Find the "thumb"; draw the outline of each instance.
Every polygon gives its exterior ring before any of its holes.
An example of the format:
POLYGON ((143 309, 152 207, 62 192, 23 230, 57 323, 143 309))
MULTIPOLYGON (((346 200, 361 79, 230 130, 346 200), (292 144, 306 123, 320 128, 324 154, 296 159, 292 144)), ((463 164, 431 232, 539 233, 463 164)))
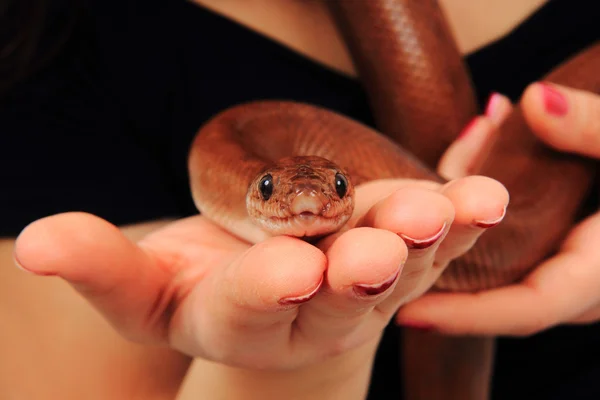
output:
POLYGON ((131 241, 116 227, 106 221, 92 215, 83 213, 65 213, 41 219, 32 223, 22 231, 15 243, 14 258, 17 264, 25 270, 42 276, 57 276, 67 281, 90 302, 121 332, 140 340, 160 340, 164 333, 158 329, 159 324, 155 324, 155 331, 148 335, 148 326, 152 324, 163 288, 167 285, 171 274, 159 266, 159 262, 151 255, 131 241))
POLYGON ((600 96, 587 92, 549 83, 533 83, 524 92, 521 103, 525 118, 536 135, 542 140, 559 150, 578 153, 585 156, 600 157, 600 96))

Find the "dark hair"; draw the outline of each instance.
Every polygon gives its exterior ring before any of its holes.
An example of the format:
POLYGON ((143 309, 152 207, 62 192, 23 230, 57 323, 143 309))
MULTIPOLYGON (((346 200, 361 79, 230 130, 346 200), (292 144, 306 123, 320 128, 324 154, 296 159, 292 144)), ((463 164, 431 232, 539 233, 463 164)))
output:
POLYGON ((79 0, 0 0, 0 95, 4 94, 14 84, 42 68, 59 53, 68 40, 71 34, 82 9, 79 0))

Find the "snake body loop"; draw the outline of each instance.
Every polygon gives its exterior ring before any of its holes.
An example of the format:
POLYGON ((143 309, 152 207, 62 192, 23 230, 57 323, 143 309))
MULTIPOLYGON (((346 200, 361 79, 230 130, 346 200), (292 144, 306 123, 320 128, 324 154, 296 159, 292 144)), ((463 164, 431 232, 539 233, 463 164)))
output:
MULTIPOLYGON (((451 63, 438 63, 439 53, 430 58, 425 46, 410 57, 396 52, 364 50, 369 61, 361 60, 363 64, 381 68, 387 73, 371 80, 377 89, 384 86, 384 77, 389 76, 396 91, 382 95, 367 85, 367 91, 379 100, 374 101, 374 108, 380 110, 386 130, 381 133, 339 114, 310 105, 279 101, 264 101, 235 106, 219 114, 200 129, 190 150, 189 168, 192 193, 198 209, 205 215, 247 240, 257 242, 271 235, 251 221, 246 202, 247 191, 261 173, 273 167, 282 159, 297 156, 319 156, 329 160, 346 172, 354 185, 381 178, 413 178, 444 182, 429 166, 440 154, 440 146, 434 135, 440 136, 444 145, 458 134, 464 122, 475 115, 470 87, 462 88, 455 102, 451 90, 437 95, 437 81, 459 76, 464 85, 468 85, 464 66, 456 61, 455 48, 449 56, 451 63), (384 97, 395 106, 388 109, 375 107, 384 97), (438 79, 412 79, 412 75, 434 77, 438 79), (466 98, 464 106, 457 104, 460 97, 466 98), (430 161, 423 161, 421 154, 427 154, 430 161), (414 101, 424 92, 431 94, 414 101), (450 68, 457 68, 458 72, 446 72, 450 68), (398 76, 392 75, 395 70, 402 71, 398 76), (402 64, 407 57, 409 66, 402 64)), ((505 185, 512 198, 503 223, 482 235, 472 250, 453 262, 436 283, 436 288, 444 290, 474 291, 508 284, 519 279, 554 249, 577 218, 577 214, 591 187, 595 173, 593 161, 581 157, 565 154, 551 149, 534 136, 518 107, 502 125, 496 139, 472 173, 491 177, 505 185)), ((545 77, 547 81, 600 93, 600 45, 595 44, 558 67, 545 77)), ((353 27, 366 30, 364 36, 374 35, 371 46, 391 46, 416 49, 415 41, 436 40, 437 35, 413 36, 390 33, 401 29, 387 29, 386 24, 404 23, 402 18, 391 18, 384 23, 353 27)), ((402 5, 401 10, 413 1, 338 2, 337 8, 347 7, 358 14, 352 17, 357 21, 376 17, 362 8, 372 8, 382 13, 403 13, 393 9, 392 4, 402 5), (386 7, 377 9, 379 2, 386 7)), ((270 204, 282 199, 272 198, 270 204)))

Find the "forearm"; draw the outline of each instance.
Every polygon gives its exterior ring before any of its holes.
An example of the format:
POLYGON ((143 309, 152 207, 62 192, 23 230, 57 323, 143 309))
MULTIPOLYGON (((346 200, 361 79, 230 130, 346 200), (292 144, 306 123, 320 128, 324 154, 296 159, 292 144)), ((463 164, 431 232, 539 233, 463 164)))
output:
POLYGON ((333 400, 337 399, 352 400, 361 400, 366 398, 376 348, 378 340, 318 364, 291 371, 257 371, 233 368, 199 359, 195 361, 185 380, 177 400, 215 399, 240 400, 302 399, 321 400, 333 400))

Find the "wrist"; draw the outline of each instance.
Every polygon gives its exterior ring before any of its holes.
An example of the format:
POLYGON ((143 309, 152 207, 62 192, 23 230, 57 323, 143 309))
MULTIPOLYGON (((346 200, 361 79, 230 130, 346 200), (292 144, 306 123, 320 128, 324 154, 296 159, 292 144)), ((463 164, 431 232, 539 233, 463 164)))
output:
POLYGON ((378 338, 357 348, 314 364, 288 371, 258 370, 231 367, 197 358, 188 374, 180 392, 178 400, 188 400, 204 398, 225 398, 229 400, 239 400, 302 399, 310 398, 312 400, 339 398, 350 400, 354 399, 361 400, 366 398, 374 358, 379 339, 378 338))

